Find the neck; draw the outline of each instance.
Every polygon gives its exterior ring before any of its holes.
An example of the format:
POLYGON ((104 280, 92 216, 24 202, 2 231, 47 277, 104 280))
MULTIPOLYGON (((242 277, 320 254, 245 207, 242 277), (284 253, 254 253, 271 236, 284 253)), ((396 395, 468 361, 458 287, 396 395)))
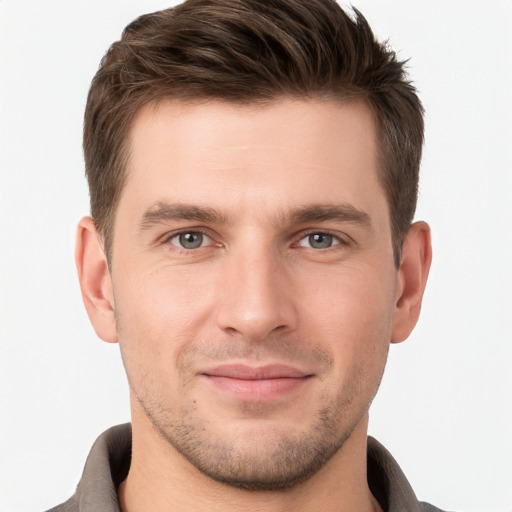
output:
POLYGON ((244 510, 274 512, 299 512, 317 510, 324 512, 373 512, 382 510, 368 488, 366 469, 367 415, 361 420, 343 446, 315 475, 305 482, 293 488, 280 491, 250 491, 231 487, 213 480, 198 470, 157 434, 143 412, 134 408, 132 415, 133 438, 131 467, 128 476, 118 489, 122 512, 141 512, 153 510, 179 512, 187 512, 191 509, 228 512, 244 510))

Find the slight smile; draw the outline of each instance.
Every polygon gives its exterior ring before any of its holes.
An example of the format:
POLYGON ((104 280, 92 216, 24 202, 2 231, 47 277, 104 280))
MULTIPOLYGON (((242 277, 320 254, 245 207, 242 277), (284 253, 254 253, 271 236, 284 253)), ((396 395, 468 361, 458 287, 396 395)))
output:
POLYGON ((205 378, 220 391, 233 395, 237 398, 245 400, 262 401, 268 401, 278 399, 300 387, 311 379, 314 375, 305 373, 298 369, 285 365, 270 365, 255 367, 242 364, 228 364, 215 367, 199 374, 205 378))

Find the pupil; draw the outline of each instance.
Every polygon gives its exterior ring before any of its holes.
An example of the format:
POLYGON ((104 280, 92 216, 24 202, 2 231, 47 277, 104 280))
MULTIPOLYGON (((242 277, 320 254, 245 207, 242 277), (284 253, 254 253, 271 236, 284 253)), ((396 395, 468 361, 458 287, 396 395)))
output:
POLYGON ((311 247, 316 248, 327 248, 331 247, 332 243, 332 235, 327 234, 317 233, 318 234, 313 234, 309 236, 309 240, 311 247))
POLYGON ((198 248, 202 245, 203 237, 202 233, 184 233, 180 235, 179 240, 182 247, 189 249, 193 249, 198 248))

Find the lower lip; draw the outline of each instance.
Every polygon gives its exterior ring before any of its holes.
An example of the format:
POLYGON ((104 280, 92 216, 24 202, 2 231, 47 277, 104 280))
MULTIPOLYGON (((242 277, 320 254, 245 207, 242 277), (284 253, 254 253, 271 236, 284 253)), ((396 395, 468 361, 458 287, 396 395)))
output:
POLYGON ((232 395, 240 399, 261 401, 278 399, 296 390, 310 380, 309 376, 294 378, 280 378, 247 380, 220 376, 204 375, 215 387, 224 392, 232 395))

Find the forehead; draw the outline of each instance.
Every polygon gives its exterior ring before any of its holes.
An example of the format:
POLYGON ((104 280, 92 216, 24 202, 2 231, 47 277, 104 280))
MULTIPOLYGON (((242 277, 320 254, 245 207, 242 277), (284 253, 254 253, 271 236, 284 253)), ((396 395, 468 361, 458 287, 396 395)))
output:
POLYGON ((370 108, 362 102, 345 103, 315 100, 279 100, 265 106, 243 106, 217 101, 192 104, 176 101, 166 101, 145 106, 135 118, 130 134, 126 184, 122 193, 118 212, 121 217, 126 213, 122 203, 128 203, 131 211, 145 209, 158 202, 200 204, 238 214, 252 209, 252 215, 268 213, 274 215, 278 210, 300 205, 328 203, 348 203, 359 209, 384 200, 384 193, 377 178, 377 155, 375 122, 370 108))

